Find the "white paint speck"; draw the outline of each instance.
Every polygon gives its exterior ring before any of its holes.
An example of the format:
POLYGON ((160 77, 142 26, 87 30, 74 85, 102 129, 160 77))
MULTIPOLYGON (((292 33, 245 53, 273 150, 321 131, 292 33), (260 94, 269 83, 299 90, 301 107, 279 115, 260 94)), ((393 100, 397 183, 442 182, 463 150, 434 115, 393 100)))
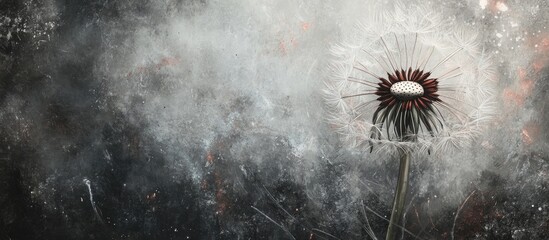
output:
POLYGON ((497 2, 496 4, 496 8, 500 11, 505 12, 509 10, 508 6, 505 3, 501 2, 497 2))
POLYGON ((488 3, 488 0, 479 0, 479 4, 481 8, 481 9, 485 9, 488 3))

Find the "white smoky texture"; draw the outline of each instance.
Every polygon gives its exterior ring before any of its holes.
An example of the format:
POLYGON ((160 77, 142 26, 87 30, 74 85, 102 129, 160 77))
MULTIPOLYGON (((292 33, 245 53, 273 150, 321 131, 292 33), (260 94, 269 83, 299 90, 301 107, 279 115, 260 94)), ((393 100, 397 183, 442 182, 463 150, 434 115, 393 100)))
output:
POLYGON ((448 22, 435 10, 420 6, 398 4, 389 12, 373 8, 366 15, 341 42, 332 46, 326 74, 324 96, 327 105, 328 121, 333 129, 341 135, 344 141, 353 147, 368 147, 371 143, 375 150, 379 151, 407 146, 422 152, 427 151, 435 152, 459 147, 469 142, 478 135, 494 114, 495 110, 494 91, 495 72, 488 56, 480 49, 477 34, 463 24, 456 22, 448 22), (387 79, 387 73, 394 73, 395 69, 407 71, 411 68, 431 72, 430 78, 438 79, 438 94, 441 101, 433 104, 438 116, 435 122, 439 122, 444 126, 433 134, 421 128, 416 137, 417 141, 407 142, 390 139, 392 129, 384 129, 383 125, 373 123, 372 117, 380 102, 376 100, 379 96, 375 94, 379 77, 387 79), (382 134, 378 137, 371 137, 371 129, 378 129, 382 134))

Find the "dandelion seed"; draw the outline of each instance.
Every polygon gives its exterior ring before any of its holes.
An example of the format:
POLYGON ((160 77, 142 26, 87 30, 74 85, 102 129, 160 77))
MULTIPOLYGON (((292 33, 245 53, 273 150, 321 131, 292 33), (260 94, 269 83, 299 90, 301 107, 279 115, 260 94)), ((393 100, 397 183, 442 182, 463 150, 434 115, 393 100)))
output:
MULTIPOLYGON (((104 223, 99 213, 98 209, 95 204, 91 187, 91 182, 89 179, 85 178, 84 177, 83 182, 86 186, 88 188, 89 198, 90 203, 94 211, 96 217, 98 221, 102 224, 104 224, 104 223)), ((83 201, 82 197, 81 200, 82 201, 83 201)))

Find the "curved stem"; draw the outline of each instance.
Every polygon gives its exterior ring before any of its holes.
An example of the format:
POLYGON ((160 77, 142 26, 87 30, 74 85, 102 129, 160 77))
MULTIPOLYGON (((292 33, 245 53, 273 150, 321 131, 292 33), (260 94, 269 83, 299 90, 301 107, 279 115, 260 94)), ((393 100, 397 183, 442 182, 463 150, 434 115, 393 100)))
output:
POLYGON ((400 163, 398 179, 397 186, 395 194, 391 216, 389 224, 387 231, 386 240, 391 240, 395 239, 395 235, 397 231, 397 226, 401 220, 403 216, 404 212, 404 206, 408 185, 409 174, 410 160, 410 151, 406 149, 400 151, 400 163))

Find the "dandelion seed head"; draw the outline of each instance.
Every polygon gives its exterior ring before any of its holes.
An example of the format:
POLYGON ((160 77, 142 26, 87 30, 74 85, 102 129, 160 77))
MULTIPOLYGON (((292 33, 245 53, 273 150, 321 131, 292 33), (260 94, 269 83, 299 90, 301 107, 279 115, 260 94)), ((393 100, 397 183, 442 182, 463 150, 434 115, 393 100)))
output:
POLYGON ((373 13, 357 25, 354 32, 339 44, 333 46, 326 76, 324 93, 328 111, 328 121, 349 145, 356 147, 374 147, 381 150, 411 148, 421 151, 442 151, 446 149, 461 147, 479 134, 484 126, 489 122, 495 111, 493 93, 495 72, 491 64, 490 58, 481 48, 475 31, 459 24, 446 22, 440 14, 422 6, 408 6, 397 2, 393 12, 379 13, 372 9, 373 13))

